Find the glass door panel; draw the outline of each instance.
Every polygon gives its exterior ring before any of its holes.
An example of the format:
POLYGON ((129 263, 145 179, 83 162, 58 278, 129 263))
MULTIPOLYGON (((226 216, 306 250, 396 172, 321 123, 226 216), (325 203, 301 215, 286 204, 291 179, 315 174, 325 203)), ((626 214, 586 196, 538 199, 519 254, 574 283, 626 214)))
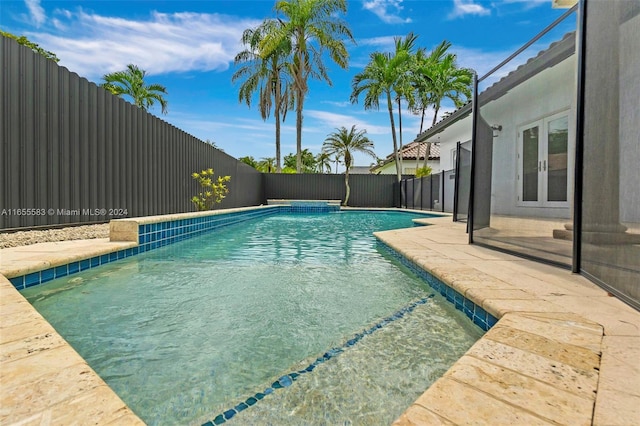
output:
POLYGON ((538 187, 539 149, 539 127, 536 126, 522 130, 522 201, 527 202, 534 202, 538 201, 538 187))
POLYGON ((546 163, 543 168, 548 168, 547 175, 547 201, 552 202, 564 202, 568 201, 567 195, 568 185, 568 117, 564 116, 548 122, 547 132, 548 136, 548 149, 546 163))

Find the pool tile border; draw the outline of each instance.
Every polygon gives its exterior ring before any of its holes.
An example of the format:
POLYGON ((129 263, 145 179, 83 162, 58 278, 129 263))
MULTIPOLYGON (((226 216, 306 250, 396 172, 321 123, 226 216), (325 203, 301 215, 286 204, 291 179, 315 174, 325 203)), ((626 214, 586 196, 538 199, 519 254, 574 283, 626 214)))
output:
POLYGON ((21 290, 53 280, 100 266, 105 264, 141 253, 140 247, 133 247, 112 252, 107 254, 103 254, 61 265, 51 267, 40 271, 29 273, 25 275, 7 278, 16 289, 21 290))
MULTIPOLYGON (((346 348, 354 345, 363 337, 402 317, 413 310, 419 305, 425 304, 434 294, 430 295, 411 304, 390 316, 385 318, 372 327, 356 335, 339 348, 332 348, 304 369, 286 374, 279 378, 263 391, 255 394, 231 408, 222 412, 212 419, 202 424, 202 426, 215 426, 220 425, 231 419, 237 414, 255 404, 278 389, 290 386, 301 375, 313 371, 316 366, 343 352, 346 348)), ((434 290, 440 294, 457 309, 461 311, 476 325, 486 332, 498 322, 497 318, 424 269, 414 263, 385 243, 377 238, 377 244, 426 283, 434 290)))
MULTIPOLYGON (((8 278, 16 289, 21 290, 93 268, 198 236, 216 229, 240 223, 257 218, 285 213, 299 214, 326 213, 336 212, 340 210, 340 205, 316 203, 294 203, 290 205, 281 205, 264 208, 230 212, 216 211, 209 215, 161 221, 154 217, 154 222, 137 224, 137 246, 123 249, 79 260, 14 277, 8 278)), ((134 218, 129 220, 125 219, 118 221, 144 221, 146 218, 134 218)))
POLYGON ((488 331, 492 327, 498 322, 497 318, 477 304, 460 293, 429 272, 425 270, 404 256, 382 241, 378 239, 377 244, 389 253, 404 266, 408 268, 415 274, 428 283, 430 287, 446 298, 446 300, 454 305, 456 309, 460 310, 471 320, 484 331, 488 331))
POLYGON ((301 375, 312 372, 319 365, 337 356, 342 353, 347 349, 355 345, 366 336, 372 334, 378 330, 412 312, 419 306, 425 304, 436 295, 431 294, 413 302, 389 316, 384 318, 369 328, 357 334, 352 338, 346 341, 342 346, 328 350, 305 368, 281 376, 262 392, 258 392, 231 408, 222 412, 212 419, 202 424, 202 426, 209 426, 220 425, 233 418, 233 417, 279 389, 291 386, 301 375))

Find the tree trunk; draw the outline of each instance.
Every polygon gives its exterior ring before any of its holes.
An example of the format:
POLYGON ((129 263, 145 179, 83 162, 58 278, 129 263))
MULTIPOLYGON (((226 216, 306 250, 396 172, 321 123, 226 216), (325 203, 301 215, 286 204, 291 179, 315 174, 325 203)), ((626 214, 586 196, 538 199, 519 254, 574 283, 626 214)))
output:
POLYGON ((395 157, 397 176, 397 181, 400 182, 401 180, 401 172, 399 159, 397 142, 395 128, 395 124, 393 114, 393 108, 390 93, 387 93, 387 101, 390 120, 391 126, 391 130, 395 157))
POLYGON ((432 127, 435 126, 437 120, 437 116, 439 111, 440 106, 439 104, 435 104, 434 107, 434 116, 432 124, 432 127))
POLYGON ((299 97, 297 101, 296 110, 297 117, 296 118, 296 169, 297 173, 301 173, 302 167, 302 150, 301 146, 302 132, 302 124, 303 118, 302 109, 303 99, 301 99, 302 95, 299 92, 299 97))
POLYGON ((345 172, 345 181, 346 191, 345 200, 343 205, 346 206, 347 206, 349 197, 350 195, 349 176, 348 168, 345 172))
POLYGON ((282 100, 280 93, 281 85, 278 81, 275 96, 275 113, 276 127, 275 131, 276 154, 276 172, 281 173, 281 131, 280 112, 282 100))
POLYGON ((403 146, 402 133, 402 125, 401 104, 401 100, 399 96, 398 99, 399 121, 399 152, 398 156, 400 167, 401 172, 403 167, 402 160, 403 162, 402 153, 403 146))
POLYGON ((427 142, 426 147, 425 155, 424 160, 424 167, 427 167, 428 165, 428 160, 430 155, 431 147, 431 142, 427 142))
POLYGON ((351 163, 351 157, 349 151, 345 151, 345 183, 346 191, 345 200, 343 205, 347 207, 348 200, 350 195, 349 176, 349 171, 351 163))

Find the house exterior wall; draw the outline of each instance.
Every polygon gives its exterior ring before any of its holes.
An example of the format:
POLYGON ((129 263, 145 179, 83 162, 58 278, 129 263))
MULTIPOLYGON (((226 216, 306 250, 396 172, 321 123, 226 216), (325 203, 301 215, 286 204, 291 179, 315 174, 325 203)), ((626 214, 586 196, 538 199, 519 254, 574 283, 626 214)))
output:
MULTIPOLYGON (((567 112, 569 117, 568 170, 568 188, 573 188, 573 180, 575 141, 575 102, 576 56, 573 55, 555 66, 544 70, 516 87, 500 98, 481 107, 480 114, 491 125, 502 125, 502 131, 495 131, 493 152, 492 193, 491 210, 493 214, 570 219, 571 215, 571 207, 531 207, 519 206, 517 200, 518 189, 517 170, 518 160, 517 153, 518 131, 522 126, 558 113, 567 112), (535 98, 535 102, 529 101, 535 98)), ((568 206, 572 205, 573 193, 568 190, 568 206)))
MULTIPOLYGON (((491 214, 567 219, 571 218, 572 209, 568 207, 527 207, 517 205, 518 185, 517 176, 518 160, 517 153, 518 131, 520 127, 560 112, 567 111, 569 118, 568 188, 573 188, 573 179, 575 143, 575 101, 576 56, 572 55, 560 63, 537 74, 528 80, 513 88, 505 95, 481 107, 481 116, 491 125, 502 125, 502 131, 494 131, 496 136, 493 140, 493 161, 491 197, 491 214), (539 95, 544 90, 544 96, 539 95), (530 99, 537 100, 531 103, 530 99)), ((462 142, 465 148, 470 149, 470 144, 472 129, 472 118, 469 114, 428 139, 434 142, 440 142, 440 162, 444 170, 454 167, 454 153, 458 141, 462 142)), ((572 205, 573 192, 568 190, 569 206, 572 205)))
POLYGON ((439 133, 430 138, 429 141, 440 143, 440 163, 442 170, 446 170, 455 169, 454 152, 456 150, 457 142, 463 143, 464 148, 471 149, 471 136, 472 128, 471 117, 470 115, 456 122, 439 133))

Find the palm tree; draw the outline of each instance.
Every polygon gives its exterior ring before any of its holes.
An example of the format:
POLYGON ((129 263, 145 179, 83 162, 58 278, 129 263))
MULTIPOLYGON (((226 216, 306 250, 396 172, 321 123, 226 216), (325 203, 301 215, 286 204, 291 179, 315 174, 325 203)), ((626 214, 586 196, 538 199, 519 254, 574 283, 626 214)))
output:
POLYGON ((422 133, 423 129, 425 114, 427 109, 433 104, 433 100, 431 88, 432 82, 431 76, 434 74, 433 69, 445 58, 447 50, 451 45, 449 41, 444 40, 426 56, 425 50, 421 49, 416 53, 413 74, 413 83, 416 93, 416 97, 414 105, 413 112, 421 115, 420 129, 419 133, 422 133))
MULTIPOLYGON (((302 165, 301 169, 302 173, 315 173, 316 169, 316 158, 308 148, 304 148, 301 153, 302 165)), ((296 155, 292 153, 284 156, 284 162, 285 168, 288 168, 292 170, 296 170, 296 155)))
MULTIPOLYGON (((455 54, 447 53, 451 43, 444 40, 426 57, 420 52, 417 56, 417 63, 414 75, 414 84, 418 93, 417 97, 418 101, 416 109, 422 113, 420 132, 422 134, 425 110, 432 104, 434 108, 434 114, 432 126, 436 124, 442 100, 449 99, 454 103, 456 108, 462 107, 471 96, 472 71, 468 69, 457 67, 455 54)), ((426 167, 431 148, 431 143, 427 141, 423 167, 426 167)))
POLYGON ((404 39, 397 37, 394 38, 395 44, 395 58, 399 58, 397 73, 397 78, 393 88, 396 95, 396 99, 398 106, 399 140, 399 153, 398 157, 400 170, 402 170, 402 152, 403 146, 401 102, 403 98, 407 101, 409 109, 413 109, 414 99, 413 72, 414 68, 415 56, 413 52, 417 36, 410 32, 404 39))
POLYGON ((262 172, 267 173, 272 173, 277 170, 275 166, 277 160, 273 157, 266 157, 261 159, 257 166, 257 169, 262 172))
POLYGON ((293 107, 293 95, 291 91, 290 65, 288 61, 291 50, 291 44, 288 39, 283 39, 268 55, 260 50, 260 42, 280 25, 278 21, 272 20, 267 20, 255 29, 248 29, 243 32, 242 41, 247 48, 235 56, 234 64, 242 66, 232 75, 232 83, 244 78, 244 80, 239 89, 239 102, 244 101, 250 107, 254 93, 258 91, 258 99, 261 117, 265 120, 270 116, 272 105, 274 110, 275 126, 276 160, 276 171, 281 172, 281 123, 285 120, 287 111, 293 107))
POLYGON ((336 153, 334 157, 334 160, 336 164, 335 171, 336 174, 338 174, 338 170, 340 163, 341 165, 342 160, 340 155, 336 153))
POLYGON ((316 157, 316 164, 318 173, 331 173, 331 157, 328 153, 324 152, 320 152, 316 157))
POLYGON ((350 195, 349 178, 349 170, 351 166, 353 153, 360 152, 371 156, 377 158, 373 150, 374 146, 373 142, 366 136, 366 130, 362 130, 356 131, 356 127, 354 124, 349 131, 344 126, 328 136, 323 144, 323 151, 329 155, 340 156, 344 157, 345 171, 345 181, 346 193, 343 205, 346 206, 350 195))
POLYGON ((345 37, 354 42, 351 32, 345 22, 335 16, 339 13, 347 13, 346 0, 281 0, 276 2, 275 11, 279 14, 278 21, 282 24, 262 40, 260 47, 262 51, 267 57, 287 40, 291 43, 293 59, 290 69, 292 73, 296 113, 296 169, 299 174, 302 169, 302 131, 304 102, 308 89, 308 82, 309 78, 326 81, 330 85, 332 84, 326 67, 323 61, 323 55, 325 51, 334 62, 343 69, 347 68, 349 55, 343 41, 345 37))
POLYGON ((166 88, 158 84, 145 84, 146 71, 139 68, 132 64, 128 64, 126 70, 110 73, 103 76, 104 83, 100 86, 117 96, 129 95, 132 98, 135 105, 146 111, 150 107, 154 105, 157 100, 160 104, 163 115, 167 113, 167 102, 162 95, 167 93, 166 88))
POLYGON ((441 102, 446 99, 450 99, 454 104, 456 108, 462 107, 471 96, 472 71, 465 68, 459 68, 456 63, 457 58, 455 54, 446 54, 442 59, 436 62, 426 70, 428 79, 427 88, 429 95, 430 102, 434 108, 434 114, 432 126, 436 124, 439 110, 441 106, 441 102))
POLYGON ((409 81, 408 74, 411 68, 412 56, 411 50, 416 38, 410 33, 404 41, 396 37, 396 50, 395 54, 375 52, 371 54, 370 61, 365 67, 363 71, 355 76, 352 82, 351 102, 356 104, 361 93, 365 93, 364 102, 365 109, 379 109, 379 101, 380 97, 386 98, 391 127, 391 131, 396 162, 397 180, 401 181, 401 172, 400 151, 398 147, 393 110, 393 101, 408 93, 407 86, 409 81))

